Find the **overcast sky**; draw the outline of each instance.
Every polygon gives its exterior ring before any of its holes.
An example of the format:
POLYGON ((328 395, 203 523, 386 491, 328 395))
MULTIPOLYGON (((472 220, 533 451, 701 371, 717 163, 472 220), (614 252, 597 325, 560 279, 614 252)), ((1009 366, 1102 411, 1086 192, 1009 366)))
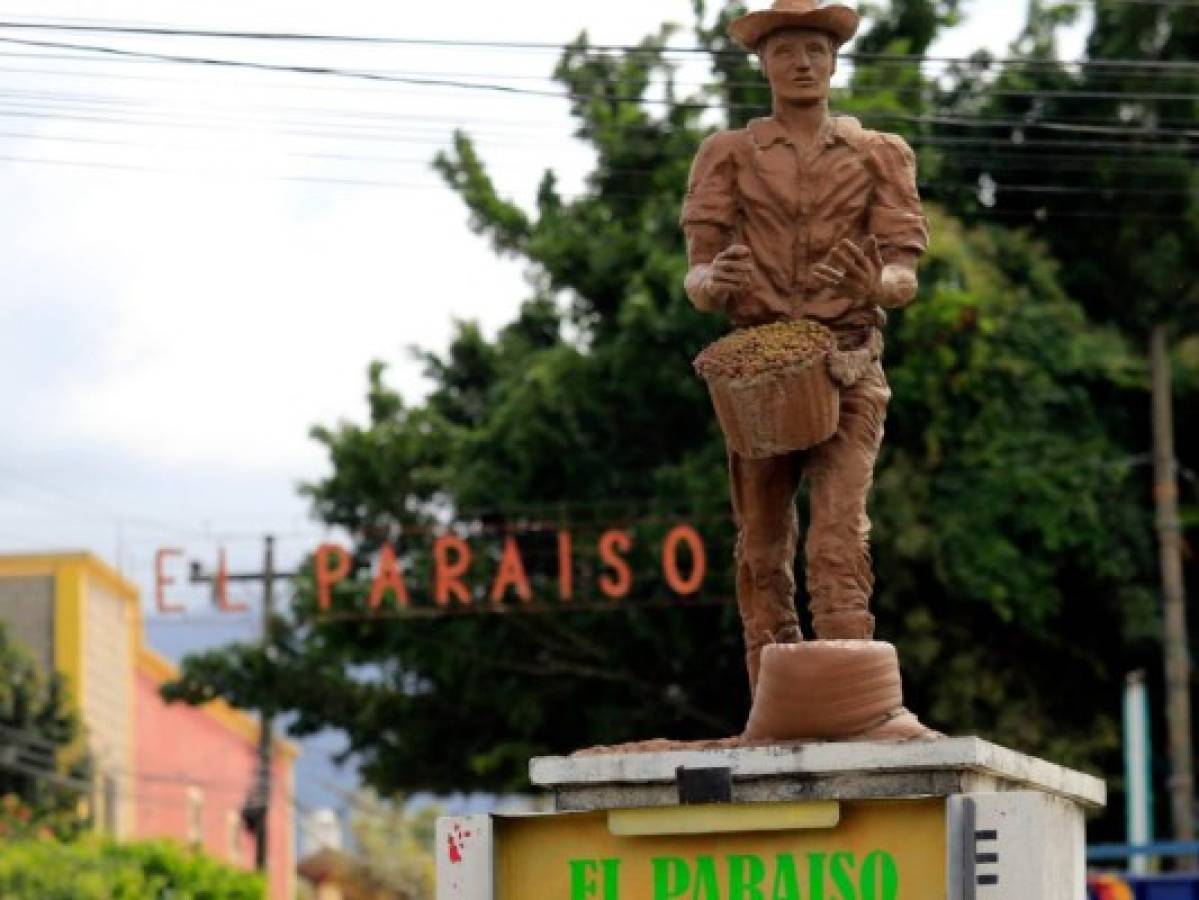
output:
MULTIPOLYGON (((429 160, 457 126, 472 132, 503 191, 528 202, 545 166, 557 169, 567 190, 577 188, 591 157, 571 136, 566 103, 553 98, 123 59, 70 48, 0 42, 0 403, 6 428, 0 448, 0 552, 85 547, 120 568, 150 595, 153 549, 171 544, 211 563, 220 543, 238 566, 256 564, 264 531, 280 534, 282 562, 291 563, 321 535, 295 493, 296 482, 321 475, 325 460, 306 435, 311 424, 362 417, 366 364, 374 357, 392 362, 392 381, 412 399, 423 391, 418 368, 404 356, 406 345, 442 348, 456 319, 479 319, 489 331, 508 320, 526 293, 519 264, 498 259, 469 231, 461 205, 430 170, 429 160)), ((669 20, 690 22, 690 0, 580 4, 549 0, 425 3, 191 0, 0 0, 0 19, 440 39, 562 43, 586 28, 595 42, 630 44, 669 20)), ((338 67, 552 90, 553 52, 505 49, 276 43, 0 29, 1 38, 296 65, 338 67)), ((957 55, 986 45, 1001 54, 1018 29, 1024 8, 1010 0, 966 0, 967 24, 942 40, 935 52, 957 55)), ((179 590, 196 612, 189 621, 148 625, 151 642, 171 655, 251 632, 251 623, 216 623, 197 592, 179 590)))

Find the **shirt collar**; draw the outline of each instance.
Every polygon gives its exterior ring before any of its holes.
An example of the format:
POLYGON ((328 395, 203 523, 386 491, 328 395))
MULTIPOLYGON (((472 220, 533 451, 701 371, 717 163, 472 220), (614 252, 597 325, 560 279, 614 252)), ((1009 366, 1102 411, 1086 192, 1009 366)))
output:
MULTIPOLYGON (((764 150, 779 142, 791 145, 790 139, 778 121, 772 117, 752 119, 747 126, 757 147, 764 150)), ((829 147, 838 142, 845 142, 844 125, 843 117, 828 116, 823 126, 822 133, 824 146, 829 147)))

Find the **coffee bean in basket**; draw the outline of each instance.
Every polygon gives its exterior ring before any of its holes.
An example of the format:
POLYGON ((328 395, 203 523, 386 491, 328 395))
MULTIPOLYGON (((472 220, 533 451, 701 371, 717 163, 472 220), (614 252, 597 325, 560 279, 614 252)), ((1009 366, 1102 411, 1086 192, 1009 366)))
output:
POLYGON ((827 357, 837 348, 830 330, 808 319, 741 329, 728 335, 701 352, 694 362, 696 370, 706 381, 729 448, 748 458, 765 458, 803 450, 824 442, 836 432, 839 415, 839 391, 827 372, 827 357))

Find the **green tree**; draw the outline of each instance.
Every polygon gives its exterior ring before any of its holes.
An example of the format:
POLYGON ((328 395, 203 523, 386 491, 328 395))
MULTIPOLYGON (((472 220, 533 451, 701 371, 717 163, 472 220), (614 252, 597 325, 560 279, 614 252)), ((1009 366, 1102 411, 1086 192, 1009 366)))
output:
POLYGON ((48 832, 62 836, 72 834, 85 824, 77 813, 81 796, 86 794, 87 761, 75 742, 81 731, 77 718, 69 706, 62 680, 56 675, 48 676, 42 672, 26 649, 11 639, 4 624, 0 621, 0 745, 5 749, 0 758, 0 838, 48 832))
POLYGON ((953 125, 930 126, 925 132, 931 140, 960 139, 956 145, 940 148, 941 172, 957 192, 951 206, 966 218, 1002 216, 1010 225, 1027 227, 1045 240, 1063 265, 1063 285, 1095 317, 1116 323, 1130 335, 1144 335, 1152 324, 1168 321, 1187 334, 1199 326, 1199 267, 1189 250, 1199 238, 1199 210, 1191 134, 1185 129, 1199 114, 1199 27, 1187 10, 1167 4, 1097 3, 1085 63, 1073 66, 1057 60, 1056 31, 1076 18, 1076 5, 1037 2, 1031 4, 1029 21, 1009 60, 995 64, 980 58, 977 68, 961 76, 940 99, 943 112, 974 116, 991 124, 964 133, 978 141, 961 141, 963 128, 953 125), (981 200, 980 178, 993 181, 993 196, 981 200))
MULTIPOLYGON (((653 604, 669 594, 656 572, 656 547, 671 521, 688 520, 704 531, 713 570, 705 588, 712 598, 731 596, 731 537, 722 442, 702 386, 688 361, 725 326, 694 311, 683 295, 684 255, 677 222, 687 171, 714 102, 732 124, 761 113, 766 95, 748 57, 731 49, 718 26, 697 28, 698 39, 713 51, 712 85, 700 97, 678 98, 663 32, 619 56, 578 41, 566 49, 556 76, 571 91, 577 132, 596 152, 597 164, 580 196, 565 198, 548 172, 531 211, 504 198, 465 133, 436 165, 468 209, 471 226, 500 252, 526 261, 535 292, 493 340, 462 322, 445 354, 422 354, 432 391, 416 405, 389 388, 382 363, 370 368, 368 420, 315 429, 330 458, 330 475, 304 489, 321 521, 353 534, 357 578, 337 591, 339 611, 364 609, 369 561, 387 539, 398 542, 412 581, 427 597, 429 536, 452 516, 476 539, 475 575, 480 583, 494 575, 499 539, 519 535, 535 590, 552 596, 554 548, 543 522, 567 523, 582 543, 579 583, 595 583, 594 537, 601 526, 622 525, 633 535, 634 595, 616 607, 584 591, 570 613, 387 620, 355 615, 318 622, 311 577, 298 580, 297 620, 269 657, 247 645, 190 658, 168 696, 195 701, 216 693, 251 707, 266 699, 297 713, 296 730, 343 729, 378 790, 519 789, 529 755, 656 736, 707 738, 739 731, 748 702, 736 610, 727 605, 653 604)), ((1130 422, 1142 374, 1119 329, 1094 322, 1062 286, 1073 276, 1054 262, 1045 242, 998 226, 951 193, 935 216, 934 240, 917 305, 895 317, 888 334, 888 368, 894 392, 875 502, 879 633, 902 647, 910 704, 944 730, 977 733, 1093 770, 1116 768, 1121 674, 1152 658, 1154 627, 1149 518, 1141 498, 1130 422)), ((923 80, 918 65, 857 70, 839 105, 918 138, 924 133, 926 104, 959 102, 923 80)), ((942 21, 954 9, 912 3, 878 18, 867 45, 925 50, 931 38, 923 8, 942 21)), ((927 149, 927 168, 961 173, 964 160, 927 149)))
POLYGON ((866 3, 860 7, 871 26, 854 45, 854 51, 862 54, 892 51, 899 51, 920 57, 924 56, 932 42, 943 28, 957 24, 960 19, 960 0, 894 0, 888 4, 866 3))
POLYGON ((384 799, 372 791, 366 790, 357 793, 351 806, 350 829, 357 857, 365 864, 368 871, 382 883, 398 891, 409 900, 434 900, 436 863, 434 851, 436 819, 445 812, 437 805, 408 803, 404 798, 384 799))

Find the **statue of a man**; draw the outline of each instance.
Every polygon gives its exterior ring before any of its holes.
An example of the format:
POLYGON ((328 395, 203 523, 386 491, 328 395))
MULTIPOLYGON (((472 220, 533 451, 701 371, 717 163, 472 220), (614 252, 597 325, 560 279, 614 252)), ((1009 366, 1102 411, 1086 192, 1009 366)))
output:
POLYGON ((928 246, 928 230, 917 189, 914 155, 902 138, 865 129, 854 118, 829 116, 827 101, 838 49, 856 33, 860 16, 845 5, 818 6, 817 0, 777 0, 771 10, 752 13, 733 22, 729 33, 740 45, 758 55, 772 91, 773 115, 707 138, 694 161, 682 216, 689 257, 686 293, 700 311, 724 311, 738 328, 806 317, 830 328, 841 350, 858 352, 859 370, 841 379, 839 430, 828 441, 802 453, 752 460, 729 450, 732 499, 738 529, 736 590, 743 623, 751 688, 756 686, 763 646, 802 640, 795 607, 793 566, 799 533, 795 497, 802 478, 810 484, 810 513, 805 548, 807 585, 817 639, 872 639, 875 622, 868 609, 873 586, 866 507, 890 392, 880 361, 885 309, 906 306, 917 295, 916 263, 928 246))

